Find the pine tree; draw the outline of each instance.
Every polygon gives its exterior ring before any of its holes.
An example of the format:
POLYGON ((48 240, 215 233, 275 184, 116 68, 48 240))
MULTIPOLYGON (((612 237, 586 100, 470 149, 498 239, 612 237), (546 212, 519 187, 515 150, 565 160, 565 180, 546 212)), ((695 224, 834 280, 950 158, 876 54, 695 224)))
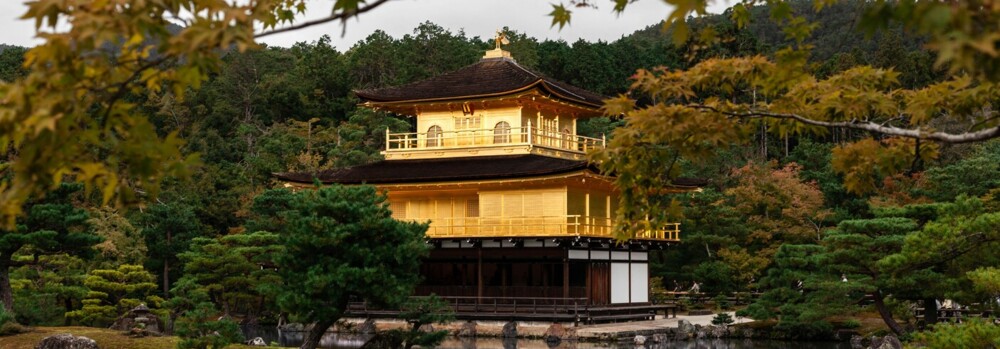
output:
MULTIPOLYGON (((411 294, 413 286, 419 281, 419 261, 428 251, 423 237, 428 225, 394 220, 391 215, 386 198, 370 186, 333 186, 290 193, 285 190, 271 190, 260 195, 257 200, 270 202, 255 202, 255 207, 266 206, 286 208, 281 211, 269 211, 284 223, 275 227, 286 250, 276 257, 276 266, 285 283, 277 297, 277 303, 285 311, 299 314, 304 321, 314 322, 313 330, 308 334, 301 348, 314 349, 325 332, 333 323, 344 315, 350 300, 366 301, 373 306, 398 306, 411 294)), ((258 221, 278 221, 274 218, 258 217, 258 221)))
POLYGON ((10 230, 0 229, 0 302, 7 312, 13 312, 13 296, 10 280, 10 269, 14 267, 38 263, 40 255, 65 253, 75 255, 84 255, 92 252, 90 247, 103 240, 92 233, 86 222, 88 217, 86 210, 76 207, 73 201, 74 195, 82 189, 81 185, 63 184, 43 198, 33 200, 26 206, 26 215, 17 220, 16 229, 10 230), (20 253, 26 253, 28 258, 16 258, 20 253))

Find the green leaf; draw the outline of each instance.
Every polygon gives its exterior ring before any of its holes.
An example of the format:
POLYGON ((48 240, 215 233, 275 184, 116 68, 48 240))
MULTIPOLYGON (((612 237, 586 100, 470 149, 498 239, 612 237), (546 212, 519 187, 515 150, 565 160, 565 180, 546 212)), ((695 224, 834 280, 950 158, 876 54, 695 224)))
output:
POLYGON ((738 28, 743 28, 749 23, 751 19, 751 15, 749 11, 743 3, 739 3, 732 7, 732 11, 731 18, 736 23, 738 28))
POLYGON ((552 22, 551 27, 558 25, 560 30, 566 25, 570 23, 571 17, 571 11, 567 9, 564 5, 560 4, 558 5, 552 4, 553 11, 548 15, 552 17, 552 22))

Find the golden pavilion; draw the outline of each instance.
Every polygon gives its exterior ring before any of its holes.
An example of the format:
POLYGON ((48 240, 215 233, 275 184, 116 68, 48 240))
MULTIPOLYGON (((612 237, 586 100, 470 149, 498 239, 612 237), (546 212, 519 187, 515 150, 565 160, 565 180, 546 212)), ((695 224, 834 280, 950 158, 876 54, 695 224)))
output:
MULTIPOLYGON (((498 43, 496 49, 488 51, 479 62, 439 76, 401 86, 354 91, 365 107, 416 117, 416 133, 387 133, 383 161, 352 168, 314 173, 281 173, 277 177, 291 185, 312 186, 313 182, 374 185, 387 194, 394 217, 401 220, 431 221, 426 240, 434 247, 422 266, 423 281, 414 295, 437 294, 452 303, 459 318, 516 320, 525 319, 600 321, 649 318, 658 307, 650 302, 648 252, 679 240, 679 225, 675 224, 642 234, 627 242, 616 241, 612 235, 619 194, 613 182, 585 160, 587 151, 605 146, 605 140, 577 135, 577 121, 601 115, 602 96, 552 79, 519 65, 498 43)), ((676 189, 695 189, 694 184, 676 189)))

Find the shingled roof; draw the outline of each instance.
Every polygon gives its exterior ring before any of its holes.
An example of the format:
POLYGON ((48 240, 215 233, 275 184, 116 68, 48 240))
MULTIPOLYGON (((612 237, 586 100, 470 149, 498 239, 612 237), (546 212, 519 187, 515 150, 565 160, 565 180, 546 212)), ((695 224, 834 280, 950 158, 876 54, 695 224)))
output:
MULTIPOLYGON (((598 169, 585 161, 572 160, 529 154, 513 156, 496 156, 384 161, 338 170, 326 170, 315 173, 300 172, 279 173, 273 174, 280 180, 299 183, 312 184, 317 179, 324 184, 338 183, 343 184, 384 184, 415 183, 533 177, 568 173, 586 169, 599 173, 598 169)), ((687 189, 705 186, 708 182, 704 179, 688 178, 677 178, 672 181, 672 188, 687 189)))
POLYGON ((521 66, 510 58, 485 58, 476 63, 445 74, 401 86, 373 89, 358 90, 354 93, 363 100, 373 102, 414 102, 443 101, 476 97, 488 97, 501 96, 531 89, 537 87, 555 97, 591 108, 599 108, 606 97, 550 78, 521 66))
POLYGON ((313 183, 314 178, 325 184, 333 183, 348 184, 386 184, 489 179, 530 177, 566 173, 589 168, 588 162, 533 155, 522 155, 518 156, 497 156, 383 161, 340 170, 327 170, 316 173, 276 173, 276 177, 285 181, 303 183, 313 183))

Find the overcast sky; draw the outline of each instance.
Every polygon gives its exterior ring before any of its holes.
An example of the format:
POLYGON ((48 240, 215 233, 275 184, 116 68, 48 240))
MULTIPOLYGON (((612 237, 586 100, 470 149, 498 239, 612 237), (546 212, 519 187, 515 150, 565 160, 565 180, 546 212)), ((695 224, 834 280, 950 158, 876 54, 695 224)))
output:
MULTIPOLYGON (((597 1, 598 9, 587 8, 573 9, 573 17, 571 25, 561 30, 550 28, 551 20, 547 15, 551 10, 551 4, 559 0, 395 0, 349 21, 345 34, 341 37, 341 23, 333 22, 288 33, 267 37, 263 41, 270 45, 288 46, 301 41, 312 42, 324 35, 329 35, 337 49, 346 50, 379 28, 396 38, 412 32, 419 23, 431 21, 453 32, 464 30, 469 37, 491 38, 496 29, 505 26, 540 39, 562 39, 571 43, 581 38, 590 41, 612 41, 653 24, 657 23, 665 17, 669 8, 663 0, 646 0, 634 2, 620 17, 612 12, 613 5, 611 1, 597 1)), ((2 0, 0 4, 0 43, 28 46, 36 45, 40 41, 34 38, 33 22, 16 19, 27 9, 19 0, 2 0)), ((311 1, 306 18, 318 18, 328 15, 333 2, 325 0, 311 1)), ((725 9, 725 1, 715 1, 709 12, 718 13, 725 9)))

